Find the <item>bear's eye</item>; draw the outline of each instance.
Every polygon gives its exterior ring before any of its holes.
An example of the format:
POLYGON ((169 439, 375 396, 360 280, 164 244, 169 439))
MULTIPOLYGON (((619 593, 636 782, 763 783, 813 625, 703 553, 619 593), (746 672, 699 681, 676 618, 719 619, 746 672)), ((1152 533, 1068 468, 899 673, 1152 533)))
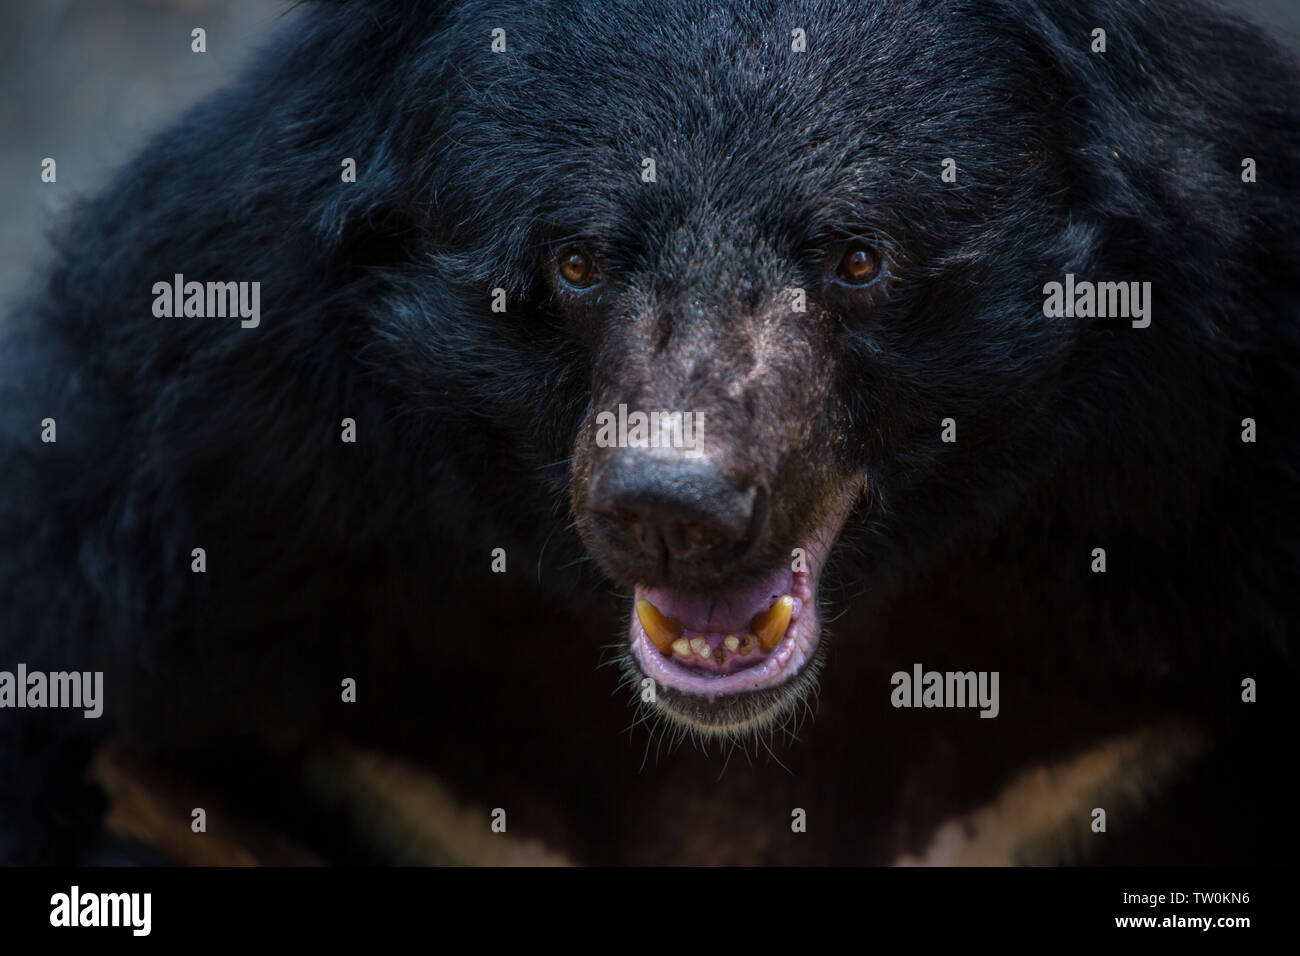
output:
POLYGON ((880 271, 881 261, 879 254, 869 246, 855 245, 846 251, 836 268, 835 275, 839 281, 849 285, 866 285, 876 278, 880 271))
POLYGON ((595 285, 598 279, 598 273, 595 265, 589 254, 578 248, 567 248, 560 253, 557 260, 557 268, 562 281, 575 288, 584 289, 595 285))

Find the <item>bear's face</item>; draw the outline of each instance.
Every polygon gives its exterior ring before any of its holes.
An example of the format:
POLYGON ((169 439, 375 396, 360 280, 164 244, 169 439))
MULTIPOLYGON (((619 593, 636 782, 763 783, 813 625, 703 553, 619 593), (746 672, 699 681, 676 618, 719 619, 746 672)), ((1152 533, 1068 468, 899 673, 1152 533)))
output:
MULTIPOLYGON (((815 600, 822 567, 864 483, 863 463, 852 454, 846 398, 834 381, 837 350, 835 316, 816 301, 802 310, 792 308, 793 287, 807 284, 808 271, 766 237, 729 235, 723 220, 687 221, 658 247, 655 262, 606 277, 610 258, 593 244, 562 248, 552 277, 557 301, 570 321, 586 327, 594 357, 591 406, 573 449, 573 511, 586 548, 610 577, 634 590, 629 640, 631 662, 658 683, 662 707, 719 731, 761 717, 813 676, 820 629, 815 600)), ((846 240, 825 281, 847 298, 880 296, 888 267, 869 244, 846 240)))
POLYGON ((1067 213, 1047 76, 1031 79, 1026 57, 1012 72, 1016 41, 980 24, 917 15, 932 30, 952 29, 952 41, 909 39, 910 3, 839 12, 831 5, 800 5, 779 19, 701 11, 691 23, 619 7, 553 18, 527 13, 510 56, 458 69, 453 102, 477 119, 439 157, 444 202, 491 187, 490 201, 518 211, 513 229, 485 237, 468 212, 444 241, 493 251, 526 316, 485 316, 497 343, 548 365, 548 380, 574 391, 535 424, 538 435, 569 429, 572 516, 588 553, 609 578, 632 592, 627 661, 634 674, 655 679, 659 711, 706 733, 743 732, 788 712, 811 685, 819 660, 818 588, 826 562, 852 551, 856 577, 870 589, 925 568, 975 528, 993 526, 1037 471, 1026 449, 1047 467, 1053 459, 1049 409, 1065 387, 1075 331, 1042 315, 1042 284, 1089 255, 1091 237, 1067 213), (817 55, 792 50, 786 23, 806 29, 817 55))

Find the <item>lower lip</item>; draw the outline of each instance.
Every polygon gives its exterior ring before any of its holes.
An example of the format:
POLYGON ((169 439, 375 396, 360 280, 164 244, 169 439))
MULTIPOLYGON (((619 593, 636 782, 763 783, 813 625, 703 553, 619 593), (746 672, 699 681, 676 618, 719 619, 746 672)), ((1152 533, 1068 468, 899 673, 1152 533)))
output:
POLYGON ((796 597, 795 609, 788 629, 780 644, 759 664, 721 677, 693 673, 673 662, 654 647, 634 614, 632 649, 643 673, 657 681, 661 685, 676 692, 711 698, 748 693, 778 686, 796 675, 809 661, 818 641, 816 612, 796 597))

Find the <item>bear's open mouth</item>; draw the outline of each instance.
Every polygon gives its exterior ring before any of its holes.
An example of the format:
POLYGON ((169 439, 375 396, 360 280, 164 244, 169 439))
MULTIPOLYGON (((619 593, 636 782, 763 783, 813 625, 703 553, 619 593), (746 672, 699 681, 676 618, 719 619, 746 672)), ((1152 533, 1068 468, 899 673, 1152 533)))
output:
POLYGON ((800 671, 811 658, 820 637, 810 571, 780 569, 758 584, 707 596, 690 596, 665 589, 636 587, 631 634, 631 647, 643 672, 662 685, 681 693, 713 698, 776 687, 800 671))
POLYGON ((658 684, 657 709, 666 716, 707 734, 734 734, 759 728, 793 709, 813 687, 821 656, 822 631, 817 600, 820 575, 857 497, 860 481, 848 482, 808 541, 791 554, 791 564, 731 587, 700 595, 666 587, 635 586, 629 635, 631 664, 658 684))

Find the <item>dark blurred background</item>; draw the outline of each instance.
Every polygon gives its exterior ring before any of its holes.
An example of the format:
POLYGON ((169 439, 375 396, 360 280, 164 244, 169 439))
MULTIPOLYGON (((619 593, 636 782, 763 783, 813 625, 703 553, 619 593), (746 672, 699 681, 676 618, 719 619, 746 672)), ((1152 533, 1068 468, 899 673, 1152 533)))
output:
POLYGON ((294 16, 291 3, 280 0, 0 0, 0 309, 8 303, 46 251, 45 237, 52 219, 70 200, 94 191, 150 136, 196 101, 230 80, 277 25, 294 16), (40 161, 47 156, 57 160, 57 184, 40 182, 40 161), (207 53, 191 53, 191 30, 201 26, 207 31, 207 53))
MULTIPOLYGON (((0 310, 9 302, 46 251, 45 238, 52 220, 71 199, 93 191, 151 134, 198 99, 228 81, 275 27, 296 15, 289 0, 0 0, 0 310), (51 185, 40 182, 40 161, 49 155, 57 161, 58 183, 51 185), (197 26, 207 30, 207 53, 191 53, 191 30, 197 26)), ((1300 0, 1235 0, 1231 3, 1267 25, 1282 40, 1300 49, 1300 0)))

